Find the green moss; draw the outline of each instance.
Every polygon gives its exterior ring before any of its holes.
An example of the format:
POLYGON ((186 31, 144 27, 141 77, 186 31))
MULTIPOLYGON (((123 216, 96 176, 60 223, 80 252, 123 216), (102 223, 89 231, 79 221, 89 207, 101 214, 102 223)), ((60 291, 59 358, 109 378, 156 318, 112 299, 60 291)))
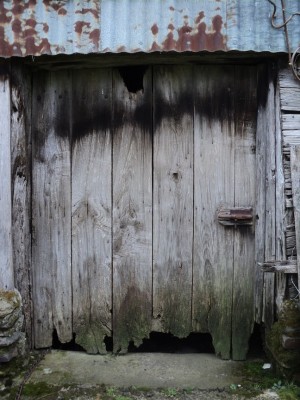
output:
POLYGON ((45 382, 33 383, 28 382, 30 383, 25 384, 24 388, 23 389, 23 396, 26 397, 26 396, 33 399, 36 398, 43 396, 57 393, 58 389, 56 387, 50 386, 45 382))
POLYGON ((292 383, 287 383, 283 384, 276 390, 281 400, 296 400, 300 398, 300 387, 292 383))
POLYGON ((266 338, 266 344, 273 357, 277 363, 280 371, 288 373, 289 369, 291 374, 299 371, 300 367, 300 350, 287 350, 283 348, 281 343, 285 328, 285 323, 281 320, 273 324, 273 325, 271 330, 267 333, 266 338))
POLYGON ((285 326, 293 328, 299 328, 300 326, 300 315, 299 302, 294 300, 289 300, 284 302, 283 307, 280 313, 279 317, 279 321, 283 322, 285 326))
POLYGON ((104 341, 105 335, 106 337, 107 332, 100 323, 86 321, 82 321, 81 325, 76 327, 76 343, 78 344, 86 350, 88 354, 95 354, 99 353, 102 354, 106 354, 106 347, 104 341))

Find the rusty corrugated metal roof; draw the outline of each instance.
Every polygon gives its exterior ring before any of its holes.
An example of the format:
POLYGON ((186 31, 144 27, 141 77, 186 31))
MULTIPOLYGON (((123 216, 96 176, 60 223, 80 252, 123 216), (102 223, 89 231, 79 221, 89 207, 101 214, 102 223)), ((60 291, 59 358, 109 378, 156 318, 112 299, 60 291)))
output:
MULTIPOLYGON (((129 53, 140 52, 190 51, 197 52, 203 50, 213 51, 224 50, 284 52, 286 48, 284 29, 277 30, 271 27, 270 18, 273 10, 271 4, 266 0, 93 0, 0 0, 0 57, 23 56, 48 54, 52 55, 81 53, 81 54, 110 52, 114 53, 125 52, 129 53)), ((295 51, 300 41, 300 17, 296 16, 288 25, 291 49, 295 51)), ((285 0, 287 16, 294 12, 300 11, 300 0, 285 0)), ((274 0, 278 7, 278 23, 281 22, 281 0, 274 0)))

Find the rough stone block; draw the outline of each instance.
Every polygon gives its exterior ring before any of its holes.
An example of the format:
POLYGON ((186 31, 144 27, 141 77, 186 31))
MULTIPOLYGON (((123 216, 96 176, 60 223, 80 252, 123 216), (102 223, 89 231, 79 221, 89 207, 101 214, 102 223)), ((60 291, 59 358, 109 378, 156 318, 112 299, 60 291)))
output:
POLYGON ((25 335, 22 331, 24 323, 24 317, 22 313, 22 308, 21 295, 17 290, 7 291, 0 290, 0 363, 8 362, 13 358, 19 356, 23 356, 25 352, 25 346, 26 342, 25 335))
POLYGON ((0 363, 5 363, 11 361, 11 359, 12 359, 18 356, 19 353, 16 345, 13 345, 6 348, 0 348, 0 363))
POLYGON ((24 317, 22 313, 20 316, 12 327, 8 329, 1 329, 0 327, 0 338, 5 336, 9 336, 14 334, 14 333, 18 331, 22 331, 24 326, 24 317))
POLYGON ((300 337, 291 337, 286 335, 282 335, 282 347, 287 350, 299 350, 300 348, 300 337))
POLYGON ((300 337, 300 326, 296 327, 294 327, 287 326, 284 328, 284 332, 287 336, 294 337, 300 337))
POLYGON ((11 345, 17 342, 21 337, 21 332, 14 332, 12 335, 8 336, 4 336, 0 337, 0 347, 6 347, 11 345))
POLYGON ((7 329, 11 328, 16 322, 20 317, 22 313, 21 309, 22 305, 20 293, 16 290, 8 291, 0 290, 0 330, 7 329))

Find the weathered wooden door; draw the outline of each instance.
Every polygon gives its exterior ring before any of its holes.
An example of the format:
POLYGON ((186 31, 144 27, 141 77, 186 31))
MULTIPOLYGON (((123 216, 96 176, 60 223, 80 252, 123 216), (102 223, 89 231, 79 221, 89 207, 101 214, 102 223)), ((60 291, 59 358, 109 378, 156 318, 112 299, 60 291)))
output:
POLYGON ((217 215, 220 208, 251 207, 255 216, 255 157, 257 101, 256 96, 256 66, 166 66, 99 69, 80 71, 38 72, 33 79, 33 105, 32 122, 33 162, 32 195, 33 263, 32 267, 35 347, 39 348, 51 346, 54 328, 61 342, 70 341, 74 334, 77 343, 92 353, 105 353, 105 337, 113 336, 114 352, 126 352, 129 342, 139 345, 153 331, 169 332, 181 338, 192 332, 211 332, 216 352, 224 358, 243 359, 246 355, 254 321, 254 248, 255 218, 250 226, 223 226, 218 221, 217 215))

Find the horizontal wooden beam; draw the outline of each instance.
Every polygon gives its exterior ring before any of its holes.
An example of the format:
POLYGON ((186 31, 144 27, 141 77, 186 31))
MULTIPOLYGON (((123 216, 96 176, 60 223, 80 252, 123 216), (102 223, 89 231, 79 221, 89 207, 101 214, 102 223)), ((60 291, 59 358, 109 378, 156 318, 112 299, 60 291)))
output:
POLYGON ((258 263, 258 266, 261 267, 262 271, 265 272, 280 273, 293 274, 297 273, 297 260, 288 260, 284 261, 267 261, 263 263, 258 263))

